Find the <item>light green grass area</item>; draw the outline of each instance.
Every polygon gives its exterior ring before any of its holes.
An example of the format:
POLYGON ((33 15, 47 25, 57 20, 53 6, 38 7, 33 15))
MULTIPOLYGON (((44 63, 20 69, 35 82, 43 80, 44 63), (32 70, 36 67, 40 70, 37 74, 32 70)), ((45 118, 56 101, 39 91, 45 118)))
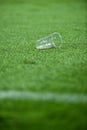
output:
MULTIPOLYGON (((87 9, 86 11, 87 3, 85 0, 4 0, 0 0, 0 90, 15 90, 30 91, 41 92, 76 93, 80 93, 87 94, 87 31, 86 27, 87 23, 87 9), (59 32, 62 36, 63 43, 61 49, 35 50, 36 39, 37 40, 54 32, 59 32)), ((87 106, 85 103, 84 105, 80 104, 76 105, 72 104, 67 104, 59 103, 61 104, 46 102, 34 102, 28 101, 24 102, 16 101, 15 102, 9 101, 0 101, 0 119, 2 130, 6 128, 6 130, 10 130, 21 129, 25 127, 32 129, 45 129, 49 130, 53 129, 58 130, 56 129, 63 130, 74 130, 72 129, 79 130, 86 130, 87 126, 86 124, 87 116, 87 106), (14 115, 16 117, 14 120, 14 115)))

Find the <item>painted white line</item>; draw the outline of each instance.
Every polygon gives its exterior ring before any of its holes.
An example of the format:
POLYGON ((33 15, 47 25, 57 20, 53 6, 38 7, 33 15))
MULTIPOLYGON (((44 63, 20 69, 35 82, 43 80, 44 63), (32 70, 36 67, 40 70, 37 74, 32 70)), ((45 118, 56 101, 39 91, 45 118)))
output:
POLYGON ((0 91, 0 100, 4 99, 19 100, 27 100, 42 101, 49 101, 60 102, 75 103, 87 103, 87 95, 85 94, 77 94, 63 93, 50 93, 44 92, 46 93, 41 92, 37 92, 23 91, 0 91))

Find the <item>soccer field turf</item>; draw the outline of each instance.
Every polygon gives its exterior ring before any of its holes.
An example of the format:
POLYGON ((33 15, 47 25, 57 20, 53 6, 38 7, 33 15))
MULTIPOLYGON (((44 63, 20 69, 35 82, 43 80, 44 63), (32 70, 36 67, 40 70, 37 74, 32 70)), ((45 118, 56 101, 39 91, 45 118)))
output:
POLYGON ((74 130, 87 130, 87 67, 87 31, 86 27, 87 23, 87 4, 86 0, 0 0, 0 95, 0 126, 1 130, 21 130, 27 129, 32 130, 36 129, 49 130, 74 130), (54 32, 58 32, 61 34, 63 42, 62 47, 58 49, 37 50, 35 47, 36 41, 37 40, 50 34, 54 32), (22 96, 15 95, 17 91, 21 93, 21 91, 25 93, 29 91, 31 96, 26 98, 23 101, 22 96), (10 92, 14 92, 12 99, 12 95, 8 100, 9 95, 5 96, 7 91, 10 92), (81 99, 80 95, 83 95, 80 103, 79 99, 81 99), (61 96, 53 96, 58 94, 61 96), (65 95, 65 101, 63 96, 63 95, 65 95), (86 97, 83 99, 84 95, 86 97), (37 99, 35 102, 35 97, 37 99), (3 95, 1 94, 3 91, 3 95), (50 96, 48 95, 53 94, 50 96))

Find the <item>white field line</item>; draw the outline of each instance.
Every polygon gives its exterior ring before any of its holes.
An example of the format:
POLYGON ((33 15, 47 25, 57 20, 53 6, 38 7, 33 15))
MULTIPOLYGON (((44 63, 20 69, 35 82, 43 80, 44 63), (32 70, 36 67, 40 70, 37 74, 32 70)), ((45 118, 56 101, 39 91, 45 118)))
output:
POLYGON ((17 100, 27 100, 42 101, 49 101, 60 102, 75 103, 87 103, 87 95, 85 94, 77 94, 63 93, 50 93, 52 92, 48 93, 46 92, 44 93, 40 92, 36 92, 22 91, 0 91, 0 100, 6 99, 17 100))

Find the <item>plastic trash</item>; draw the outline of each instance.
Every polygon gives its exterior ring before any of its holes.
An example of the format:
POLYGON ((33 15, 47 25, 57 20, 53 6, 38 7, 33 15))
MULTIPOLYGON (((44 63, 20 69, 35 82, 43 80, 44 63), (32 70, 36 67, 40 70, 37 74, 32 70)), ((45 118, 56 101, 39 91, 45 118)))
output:
POLYGON ((45 37, 38 40, 37 39, 36 45, 36 49, 43 49, 56 48, 60 48, 62 44, 62 36, 59 34, 61 33, 55 32, 45 37))

